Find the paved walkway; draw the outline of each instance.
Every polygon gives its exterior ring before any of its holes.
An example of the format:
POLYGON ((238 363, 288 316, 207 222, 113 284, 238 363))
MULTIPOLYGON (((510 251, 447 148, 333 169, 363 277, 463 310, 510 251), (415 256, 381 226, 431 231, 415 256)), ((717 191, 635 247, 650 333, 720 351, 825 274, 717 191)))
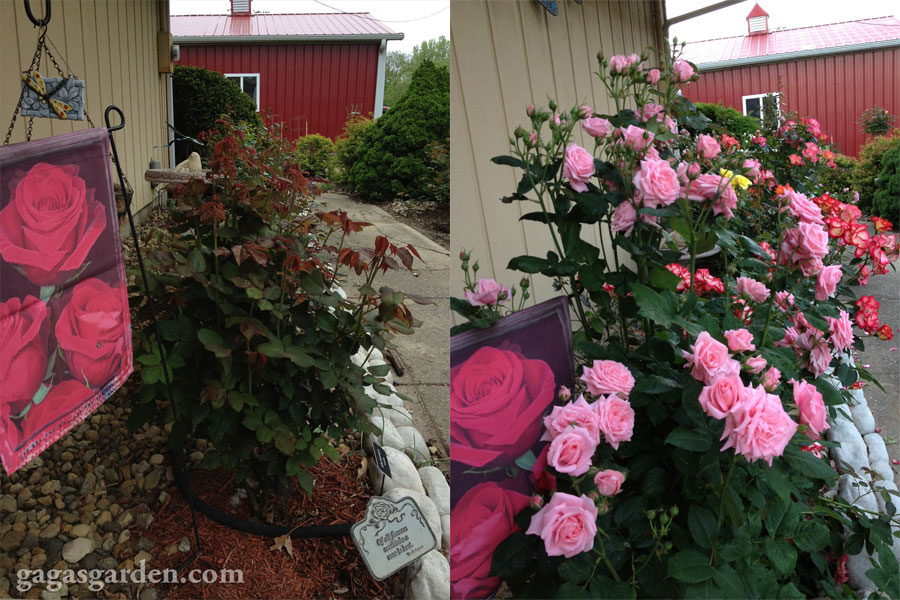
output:
MULTIPOLYGON (((871 276, 868 286, 853 287, 857 295, 873 295, 881 304, 879 312, 880 320, 893 328, 894 338, 889 341, 884 341, 872 336, 868 336, 859 329, 854 330, 857 335, 862 335, 865 343, 865 352, 859 353, 856 361, 863 365, 868 365, 868 369, 884 388, 884 392, 871 383, 863 387, 868 404, 882 435, 887 443, 888 453, 891 459, 900 459, 900 350, 891 351, 891 348, 900 348, 900 272, 890 270, 887 275, 871 276)), ((900 482, 900 466, 891 464, 896 480, 900 482)))
MULTIPOLYGON (((394 353, 404 370, 403 376, 394 378, 395 387, 413 402, 405 404, 412 414, 416 427, 430 443, 435 445, 441 458, 449 458, 449 331, 450 327, 449 286, 450 252, 375 205, 358 203, 343 194, 326 193, 320 199, 327 210, 344 210, 352 220, 369 222, 373 225, 354 235, 354 248, 373 247, 376 235, 383 235, 397 245, 413 244, 424 261, 414 261, 413 271, 389 271, 377 279, 375 284, 386 285, 398 291, 407 291, 427 299, 434 304, 420 305, 408 300, 407 305, 414 317, 423 322, 413 335, 394 335, 393 340, 397 347, 394 353)), ((349 288, 354 282, 351 277, 347 282, 349 288)))

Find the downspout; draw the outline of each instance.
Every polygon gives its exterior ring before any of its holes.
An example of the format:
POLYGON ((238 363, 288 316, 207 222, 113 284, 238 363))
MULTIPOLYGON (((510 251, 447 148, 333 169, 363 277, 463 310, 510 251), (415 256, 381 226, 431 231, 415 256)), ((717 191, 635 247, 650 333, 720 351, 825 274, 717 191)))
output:
POLYGON ((373 117, 377 119, 383 114, 384 91, 385 81, 386 59, 387 52, 386 48, 387 44, 387 40, 381 40, 378 59, 376 86, 374 102, 373 117))
MULTIPOLYGON (((165 73, 167 123, 174 127, 173 75, 170 73, 165 73)), ((172 128, 166 126, 165 128, 168 152, 169 168, 175 168, 175 148, 174 144, 175 134, 172 128)), ((159 3, 160 19, 164 31, 171 32, 170 11, 169 0, 159 3)))

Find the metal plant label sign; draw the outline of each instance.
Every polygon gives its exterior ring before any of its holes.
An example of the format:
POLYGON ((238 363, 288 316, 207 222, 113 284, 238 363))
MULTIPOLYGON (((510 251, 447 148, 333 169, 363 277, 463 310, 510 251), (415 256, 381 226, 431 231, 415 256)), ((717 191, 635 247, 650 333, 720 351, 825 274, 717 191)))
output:
POLYGON ((373 444, 374 448, 374 457, 377 467, 388 477, 392 476, 387 455, 383 449, 377 444, 373 444))
POLYGON ((376 580, 381 581, 425 555, 437 546, 437 540, 418 506, 412 498, 405 497, 395 502, 383 497, 372 497, 368 503, 364 519, 351 527, 351 536, 370 572, 376 580))

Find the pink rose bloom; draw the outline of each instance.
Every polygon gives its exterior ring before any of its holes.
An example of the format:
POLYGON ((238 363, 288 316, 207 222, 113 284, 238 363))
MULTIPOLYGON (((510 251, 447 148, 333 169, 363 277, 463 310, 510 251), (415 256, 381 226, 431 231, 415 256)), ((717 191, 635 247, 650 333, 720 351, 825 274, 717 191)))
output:
MULTIPOLYGON (((825 341, 822 332, 815 331, 817 343, 810 349, 809 360, 809 368, 812 373, 817 376, 824 374, 827 370, 833 357, 830 349, 825 341)), ((807 335, 812 336, 811 331, 807 335)))
POLYGON ((642 128, 632 125, 627 126, 629 127, 617 129, 621 137, 621 143, 629 148, 639 152, 645 149, 651 145, 654 138, 654 134, 642 128))
POLYGON ((745 277, 740 277, 736 279, 737 285, 737 293, 740 295, 744 295, 748 296, 758 303, 764 302, 770 294, 770 292, 764 284, 751 278, 745 277))
POLYGON ((736 193, 729 183, 729 180, 722 178, 723 186, 720 194, 715 200, 713 207, 713 213, 716 215, 721 215, 730 220, 734 216, 732 210, 736 208, 738 200, 736 193))
POLYGON ((655 68, 650 70, 647 74, 646 79, 649 84, 654 85, 659 81, 660 77, 660 70, 655 68))
POLYGON ((755 159, 745 159, 741 166, 746 170, 746 175, 752 178, 758 178, 761 174, 760 170, 761 166, 759 161, 755 159))
POLYGON ((609 62, 611 73, 615 74, 622 73, 628 69, 631 64, 627 56, 621 55, 615 55, 610 58, 609 62))
POLYGON ((465 296, 468 302, 473 306, 484 306, 496 304, 510 298, 512 293, 509 288, 503 286, 493 279, 487 278, 478 279, 474 293, 470 291, 465 292, 465 296))
POLYGON ((597 487, 599 494, 603 496, 613 496, 617 494, 621 491, 621 486, 625 479, 625 475, 621 472, 616 470, 609 469, 598 472, 594 478, 594 482, 597 487))
POLYGON ((591 117, 582 120, 581 123, 584 130, 590 135, 596 138, 604 138, 610 135, 610 134, 613 129, 610 122, 606 119, 598 117, 591 117))
POLYGON ((586 182, 593 176, 595 171, 594 164, 594 158, 591 153, 571 142, 566 149, 563 170, 563 176, 569 179, 572 189, 578 192, 583 192, 587 191, 586 182))
POLYGON ((813 163, 818 161, 820 149, 816 144, 812 142, 805 143, 805 147, 801 154, 813 163))
POLYGON ((709 386, 716 378, 735 374, 740 371, 740 364, 732 359, 726 346, 712 337, 708 332, 704 331, 697 338, 691 347, 692 353, 683 352, 684 358, 688 361, 686 366, 691 366, 691 376, 709 386))
POLYGON ((730 330, 725 331, 724 334, 728 343, 728 348, 733 352, 738 352, 751 351, 757 349, 753 343, 753 336, 748 330, 741 328, 742 329, 730 330))
POLYGON ((583 105, 579 108, 579 112, 578 116, 583 119, 590 118, 593 113, 591 106, 583 105))
POLYGON ((596 449, 597 445, 588 431, 579 427, 569 427, 553 439, 549 447, 547 459, 548 464, 560 472, 576 476, 582 475, 588 471, 591 465, 591 460, 596 449))
POLYGON ((777 368, 773 366, 768 369, 765 374, 763 385, 766 390, 770 392, 774 391, 780 383, 781 373, 777 368))
POLYGON ((790 214, 803 222, 815 223, 821 225, 825 225, 820 207, 810 200, 804 195, 792 190, 787 190, 786 194, 787 202, 787 210, 789 210, 790 214))
POLYGON ((722 440, 728 439, 721 450, 732 448, 751 462, 764 459, 771 467, 773 457, 781 456, 797 429, 797 425, 784 410, 779 397, 769 393, 761 386, 745 388, 745 398, 726 418, 722 440))
POLYGON ((587 433, 595 446, 600 443, 600 430, 597 415, 593 408, 582 395, 574 402, 561 406, 554 406, 550 414, 543 419, 546 430, 541 440, 551 440, 569 430, 580 429, 587 433))
POLYGON ((801 222, 797 228, 799 236, 798 239, 798 250, 807 255, 813 257, 822 258, 828 253, 828 235, 826 230, 821 226, 817 224, 805 222, 801 222))
POLYGON ((818 274, 815 287, 815 298, 819 301, 823 301, 829 298, 835 293, 837 284, 841 281, 842 273, 840 265, 830 265, 824 267, 818 274))
POLYGON ((571 398, 571 392, 567 386, 560 386, 558 393, 558 397, 561 401, 566 402, 571 398))
POLYGON ((623 397, 627 397, 634 386, 635 381, 629 369, 624 365, 618 362, 610 360, 595 360, 591 367, 583 366, 583 374, 580 379, 585 382, 589 393, 594 396, 617 394, 623 397))
POLYGON ((700 157, 704 159, 714 159, 721 151, 721 147, 715 137, 704 134, 698 135, 697 148, 700 157))
POLYGON ((715 200, 713 207, 714 214, 723 215, 729 219, 733 217, 731 210, 737 206, 737 196, 726 178, 712 173, 707 173, 698 176, 695 180, 691 181, 687 191, 687 199, 694 201, 715 200))
POLYGON ((665 206, 670 204, 676 200, 680 192, 681 186, 676 173, 667 161, 649 158, 645 158, 641 163, 639 169, 633 177, 634 186, 643 194, 643 202, 645 206, 652 207, 665 206))
POLYGON ((748 357, 744 362, 744 367, 748 372, 752 374, 756 374, 762 372, 767 365, 766 359, 760 356, 754 356, 752 357, 748 357))
POLYGON ((821 438, 821 432, 830 427, 826 420, 827 412, 822 396, 813 385, 805 381, 792 380, 788 381, 793 385, 793 399, 800 412, 799 422, 808 425, 807 435, 814 440, 821 438))
POLYGON ((654 103, 647 103, 642 107, 641 112, 641 120, 645 122, 649 121, 661 113, 663 113, 665 109, 662 105, 654 103))
POLYGON ((618 205, 614 210, 611 222, 611 231, 615 233, 621 233, 626 236, 630 236, 637 218, 637 213, 635 208, 631 201, 625 200, 618 205))
POLYGON ((629 54, 627 58, 629 66, 640 63, 640 56, 635 53, 631 53, 633 54, 629 54))
POLYGON ((848 313, 842 309, 839 314, 839 318, 827 317, 824 319, 828 322, 830 335, 829 341, 835 351, 839 351, 851 348, 853 344, 853 326, 848 313))
POLYGON ((683 83, 689 81, 695 72, 693 67, 686 61, 682 60, 677 60, 673 65, 673 70, 676 80, 683 83))
POLYGON ((785 291, 778 291, 775 295, 775 306, 784 312, 788 312, 786 311, 794 306, 794 298, 793 294, 785 291))
POLYGON ((579 497, 561 492, 556 492, 541 510, 533 516, 527 534, 538 535, 543 539, 547 556, 563 556, 570 558, 582 552, 588 552, 594 547, 594 539, 597 533, 596 524, 598 513, 596 505, 587 497, 583 495, 579 497))
POLYGON ((620 442, 628 441, 632 438, 635 414, 629 402, 614 395, 600 399, 592 405, 598 415, 599 427, 605 439, 613 448, 617 450, 620 442))
POLYGON ((744 395, 744 387, 738 375, 730 375, 717 378, 712 384, 704 387, 701 392, 698 399, 701 406, 707 415, 716 419, 722 419, 739 405, 744 395))

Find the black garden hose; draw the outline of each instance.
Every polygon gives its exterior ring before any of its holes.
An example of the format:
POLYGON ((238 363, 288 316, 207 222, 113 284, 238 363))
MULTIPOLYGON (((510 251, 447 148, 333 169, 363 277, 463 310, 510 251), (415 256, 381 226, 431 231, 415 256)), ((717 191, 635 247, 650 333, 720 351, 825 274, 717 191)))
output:
POLYGON ((349 535, 352 523, 343 523, 324 525, 294 527, 256 522, 237 518, 211 506, 197 496, 190 486, 187 475, 184 469, 184 456, 176 454, 173 471, 177 486, 181 492, 195 508, 208 517, 217 522, 236 530, 267 537, 278 537, 290 533, 291 538, 316 538, 349 535))

